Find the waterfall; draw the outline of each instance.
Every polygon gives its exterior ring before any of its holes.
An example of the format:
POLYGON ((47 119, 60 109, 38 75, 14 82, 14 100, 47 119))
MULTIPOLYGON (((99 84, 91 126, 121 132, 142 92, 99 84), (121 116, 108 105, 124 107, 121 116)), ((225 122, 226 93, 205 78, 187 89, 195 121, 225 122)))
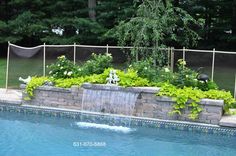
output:
POLYGON ((115 114, 121 114, 131 116, 133 115, 133 111, 135 106, 135 103, 139 94, 140 93, 122 91, 116 90, 104 90, 88 89, 84 89, 83 93, 82 106, 82 110, 90 111, 95 112, 101 112, 115 114))
MULTIPOLYGON (((130 116, 132 116, 135 108, 135 104, 139 94, 139 92, 125 91, 120 87, 116 86, 102 85, 92 85, 88 84, 86 85, 92 88, 84 88, 83 92, 81 109, 85 111, 96 112, 100 112, 114 114, 120 114, 130 116)), ((124 119, 121 123, 117 124, 121 126, 113 125, 115 124, 110 125, 102 123, 93 123, 89 122, 86 120, 86 116, 82 114, 80 122, 77 122, 76 125, 81 128, 96 128, 110 130, 120 132, 128 133, 136 129, 130 128, 131 121, 131 117, 128 117, 128 119, 124 119)))

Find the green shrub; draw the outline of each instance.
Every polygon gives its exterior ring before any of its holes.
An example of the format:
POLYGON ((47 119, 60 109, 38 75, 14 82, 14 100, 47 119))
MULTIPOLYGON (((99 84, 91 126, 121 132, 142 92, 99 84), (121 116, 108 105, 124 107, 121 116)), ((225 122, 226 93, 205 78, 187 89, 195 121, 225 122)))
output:
MULTIPOLYGON (((95 74, 87 76, 75 78, 63 79, 58 79, 54 81, 56 86, 59 87, 65 88, 69 88, 74 85, 78 85, 79 86, 86 82, 90 83, 103 84, 107 83, 105 79, 109 76, 110 70, 115 70, 111 68, 107 68, 102 74, 95 74)), ((129 69, 126 73, 120 70, 116 70, 118 76, 120 80, 119 83, 120 86, 126 87, 145 86, 149 86, 149 81, 146 79, 138 77, 137 72, 133 70, 129 69)))
POLYGON ((159 93, 156 94, 159 96, 167 96, 172 97, 175 102, 176 102, 173 106, 173 111, 169 113, 172 114, 177 114, 181 115, 182 111, 183 110, 187 107, 191 108, 189 116, 190 119, 197 119, 199 114, 202 110, 202 109, 199 105, 200 99, 204 98, 215 99, 220 99, 224 100, 224 111, 228 113, 229 110, 235 102, 235 100, 232 96, 230 92, 223 91, 219 90, 215 90, 203 91, 196 88, 190 87, 177 88, 177 87, 171 84, 166 83, 161 86, 161 89, 159 93))
POLYGON ((215 82, 211 81, 204 82, 202 81, 198 81, 197 84, 197 88, 203 91, 213 90, 211 89, 217 90, 218 88, 217 84, 215 82))
POLYGON ((136 71, 137 71, 138 76, 143 77, 141 78, 145 78, 151 81, 155 81, 157 76, 157 68, 156 70, 153 66, 153 62, 150 58, 149 60, 138 61, 131 64, 129 67, 130 68, 136 71))
POLYGON ((98 54, 98 55, 93 53, 91 59, 86 62, 85 63, 79 70, 80 71, 79 74, 81 76, 85 76, 95 74, 99 74, 103 73, 105 69, 111 67, 112 57, 110 54, 102 55, 103 54, 98 54))
POLYGON ((124 71, 117 70, 117 74, 120 80, 119 83, 120 86, 127 87, 145 86, 149 86, 150 83, 149 82, 147 79, 139 77, 137 73, 138 72, 132 69, 128 69, 128 71, 126 72, 122 72, 124 71))
POLYGON ((177 70, 178 70, 175 74, 175 75, 172 81, 171 80, 171 84, 172 84, 180 88, 187 87, 196 87, 198 82, 197 77, 198 73, 186 67, 186 62, 181 59, 179 60, 178 61, 177 66, 177 70))
POLYGON ((172 72, 171 72, 169 68, 165 67, 161 68, 158 70, 158 73, 156 79, 157 84, 159 81, 159 83, 162 82, 160 83, 168 82, 168 83, 172 82, 175 77, 175 74, 172 72))
POLYGON ((65 78, 72 78, 77 76, 78 74, 78 69, 76 65, 75 65, 63 55, 57 58, 57 62, 52 64, 48 67, 50 71, 49 72, 49 76, 56 79, 65 78))

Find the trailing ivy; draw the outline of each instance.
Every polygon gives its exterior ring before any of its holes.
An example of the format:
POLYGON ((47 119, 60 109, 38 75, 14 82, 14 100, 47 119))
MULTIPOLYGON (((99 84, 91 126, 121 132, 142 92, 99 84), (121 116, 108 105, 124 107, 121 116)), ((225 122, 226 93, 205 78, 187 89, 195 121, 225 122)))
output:
POLYGON ((25 100, 30 100, 34 95, 34 91, 37 87, 41 86, 48 80, 50 79, 46 77, 32 77, 31 81, 28 83, 25 90, 28 96, 28 97, 25 98, 25 100))
POLYGON ((229 92, 218 90, 201 91, 201 90, 192 87, 188 87, 178 88, 171 84, 166 83, 161 86, 161 89, 159 93, 157 93, 157 96, 167 96, 172 97, 175 102, 173 106, 173 111, 170 112, 171 115, 176 114, 177 114, 181 115, 183 110, 187 108, 191 109, 190 110, 190 114, 188 116, 189 118, 194 120, 198 118, 199 114, 202 110, 202 109, 198 103, 199 103, 202 98, 216 99, 220 99, 224 100, 224 110, 227 112, 231 106, 235 103, 235 101, 230 92, 229 92))

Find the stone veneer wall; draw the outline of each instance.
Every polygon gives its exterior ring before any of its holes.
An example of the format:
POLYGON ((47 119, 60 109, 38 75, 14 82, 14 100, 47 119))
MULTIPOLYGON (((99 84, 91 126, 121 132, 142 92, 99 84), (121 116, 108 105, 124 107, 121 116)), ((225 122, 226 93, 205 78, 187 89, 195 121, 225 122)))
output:
MULTIPOLYGON (((35 90, 35 96, 32 100, 28 101, 23 101, 23 104, 28 104, 33 105, 53 107, 72 109, 81 110, 83 94, 83 89, 104 90, 116 91, 135 92, 139 92, 138 98, 135 104, 135 107, 133 112, 133 116, 145 117, 161 119, 168 120, 175 120, 190 121, 188 118, 189 110, 185 109, 180 117, 179 115, 170 116, 169 113, 172 109, 173 101, 170 97, 158 97, 155 95, 159 90, 159 88, 153 87, 133 87, 125 88, 117 86, 99 85, 85 84, 80 87, 74 86, 69 89, 59 88, 48 86, 42 86, 35 90)), ((218 124, 222 116, 223 112, 223 107, 224 103, 223 100, 202 99, 200 103, 199 103, 204 110, 200 113, 199 119, 195 121, 197 122, 213 124, 218 124)), ((112 113, 108 111, 110 110, 106 110, 106 113, 112 113)))

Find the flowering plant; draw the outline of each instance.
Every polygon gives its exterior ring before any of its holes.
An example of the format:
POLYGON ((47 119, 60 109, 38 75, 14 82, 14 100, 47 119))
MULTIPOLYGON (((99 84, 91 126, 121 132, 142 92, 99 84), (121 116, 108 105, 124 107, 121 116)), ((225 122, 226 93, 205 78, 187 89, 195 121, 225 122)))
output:
POLYGON ((181 59, 179 59, 177 63, 177 66, 178 70, 176 74, 175 73, 175 78, 173 79, 171 83, 176 86, 180 88, 182 88, 186 86, 187 87, 196 87, 198 82, 197 77, 198 73, 193 70, 190 70, 192 69, 186 67, 186 61, 185 61, 181 59))
POLYGON ((78 70, 76 65, 75 65, 63 55, 57 58, 57 62, 54 63, 49 66, 48 65, 49 72, 49 76, 52 78, 72 78, 77 76, 78 70))

